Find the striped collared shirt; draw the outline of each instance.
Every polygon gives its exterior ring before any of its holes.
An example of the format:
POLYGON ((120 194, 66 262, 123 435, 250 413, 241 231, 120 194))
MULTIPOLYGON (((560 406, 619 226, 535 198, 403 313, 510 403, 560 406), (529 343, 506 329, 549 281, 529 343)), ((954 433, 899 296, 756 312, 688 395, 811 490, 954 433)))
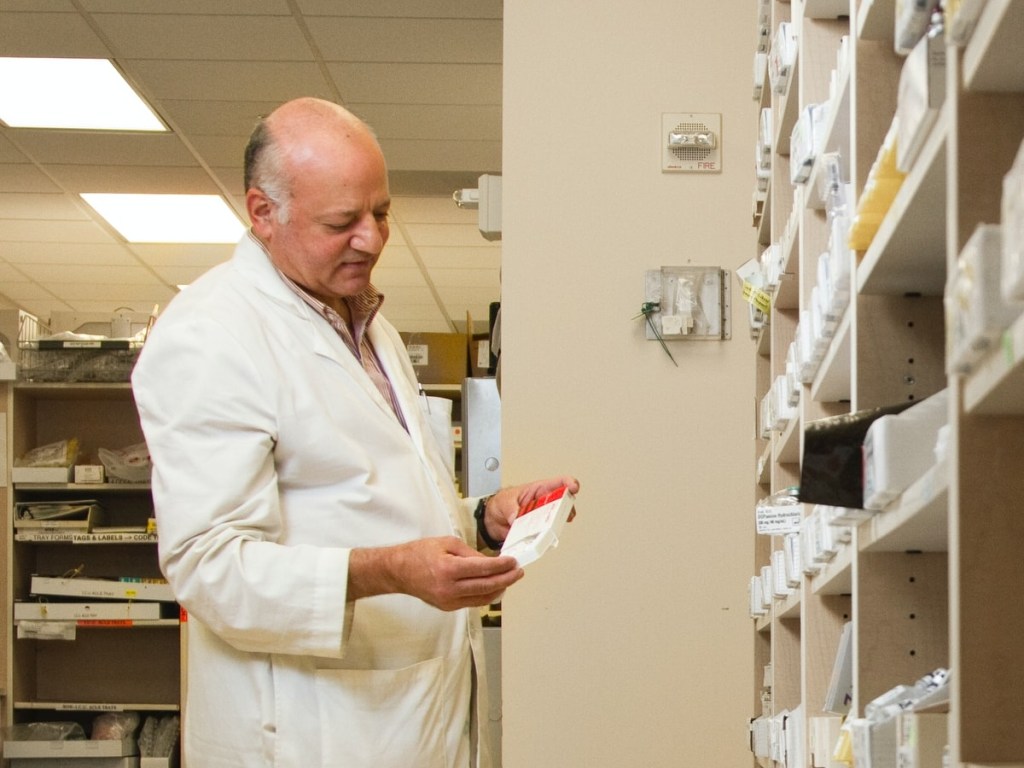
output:
POLYGON ((355 296, 344 299, 347 303, 352 320, 350 329, 348 323, 333 309, 312 295, 278 269, 279 274, 286 285, 330 324, 361 365, 392 410, 401 425, 408 430, 392 386, 371 344, 366 331, 383 303, 384 297, 371 285, 355 296))

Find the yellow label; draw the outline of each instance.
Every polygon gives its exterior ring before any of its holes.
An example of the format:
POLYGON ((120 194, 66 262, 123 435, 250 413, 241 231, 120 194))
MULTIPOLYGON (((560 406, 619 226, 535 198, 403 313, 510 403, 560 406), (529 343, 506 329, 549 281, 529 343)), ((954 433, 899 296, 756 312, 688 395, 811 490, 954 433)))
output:
POLYGON ((742 288, 742 298, 766 314, 770 312, 771 304, 771 295, 761 289, 755 287, 750 283, 744 280, 742 288))

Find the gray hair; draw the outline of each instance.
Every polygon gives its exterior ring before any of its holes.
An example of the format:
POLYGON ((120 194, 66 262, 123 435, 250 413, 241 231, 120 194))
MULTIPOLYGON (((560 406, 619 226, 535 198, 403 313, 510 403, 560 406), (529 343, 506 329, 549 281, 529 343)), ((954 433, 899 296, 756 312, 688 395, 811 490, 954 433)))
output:
POLYGON ((290 213, 291 189, 285 172, 281 148, 269 129, 265 118, 261 117, 256 124, 245 149, 244 160, 244 186, 246 191, 254 187, 262 190, 267 197, 277 205, 276 217, 280 223, 287 223, 290 213))

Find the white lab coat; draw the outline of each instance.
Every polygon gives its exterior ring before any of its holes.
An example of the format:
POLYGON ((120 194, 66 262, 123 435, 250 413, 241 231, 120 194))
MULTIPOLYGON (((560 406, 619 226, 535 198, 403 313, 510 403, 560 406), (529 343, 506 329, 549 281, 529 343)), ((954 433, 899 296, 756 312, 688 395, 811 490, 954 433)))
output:
POLYGON ((132 378, 143 429, 154 463, 153 484, 161 567, 187 613, 187 692, 183 730, 187 768, 249 767, 450 768, 490 764, 483 744, 469 754, 487 699, 478 691, 471 725, 471 678, 483 682, 480 618, 475 610, 444 612, 403 594, 346 602, 348 552, 351 548, 390 545, 423 537, 455 534, 475 544, 469 501, 459 499, 423 412, 415 376, 397 331, 378 315, 368 334, 394 388, 408 427, 407 432, 334 330, 284 284, 259 244, 248 234, 238 245, 232 260, 211 270, 171 302, 148 338, 132 378))

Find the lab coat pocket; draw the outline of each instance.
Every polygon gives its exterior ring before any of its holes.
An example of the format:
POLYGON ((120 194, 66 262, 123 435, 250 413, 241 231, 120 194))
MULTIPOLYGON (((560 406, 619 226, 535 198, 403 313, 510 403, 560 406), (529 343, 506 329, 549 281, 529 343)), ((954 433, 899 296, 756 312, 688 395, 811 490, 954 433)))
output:
POLYGON ((322 669, 317 672, 317 692, 321 726, 323 765, 342 767, 370 765, 379 768, 445 768, 445 731, 442 681, 444 661, 439 657, 407 667, 395 670, 354 670, 322 669))

